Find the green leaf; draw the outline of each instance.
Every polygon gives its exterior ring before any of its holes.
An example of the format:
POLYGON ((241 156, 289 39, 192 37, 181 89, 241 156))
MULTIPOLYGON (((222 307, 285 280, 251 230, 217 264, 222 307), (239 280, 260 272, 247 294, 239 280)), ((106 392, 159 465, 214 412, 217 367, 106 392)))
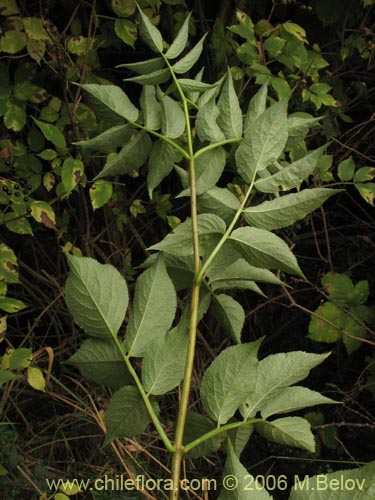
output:
POLYGON ((219 114, 219 109, 216 104, 213 98, 199 108, 196 118, 196 122, 195 124, 197 133, 199 138, 202 142, 207 141, 214 143, 219 142, 225 139, 225 136, 218 124, 217 121, 219 114))
POLYGON ((295 387, 287 387, 282 390, 264 405, 261 412, 262 418, 266 419, 272 415, 286 413, 317 405, 326 404, 337 404, 338 402, 332 399, 326 397, 317 392, 316 392, 304 387, 297 386, 295 387))
POLYGON ((207 89, 211 89, 216 87, 217 86, 217 82, 212 84, 210 84, 199 81, 186 78, 179 78, 178 81, 183 91, 189 93, 198 93, 206 91, 207 89))
POLYGON ((268 88, 267 84, 263 84, 260 88, 250 101, 249 105, 244 121, 244 134, 246 134, 249 129, 252 125, 257 119, 258 117, 262 115, 266 108, 266 102, 267 98, 268 88))
POLYGON ((142 91, 140 102, 141 108, 143 115, 144 126, 151 130, 159 130, 161 126, 161 106, 156 97, 155 87, 151 85, 145 85, 142 91))
POLYGON ((217 122, 224 133, 226 138, 240 138, 242 135, 243 123, 242 114, 237 95, 234 88, 232 74, 228 67, 226 80, 224 82, 218 102, 217 106, 219 111, 217 122))
POLYGON ((162 36, 159 30, 152 24, 150 20, 143 12, 138 5, 138 9, 141 19, 140 27, 139 32, 142 39, 153 51, 161 53, 163 52, 163 43, 162 36))
POLYGON ((115 151, 117 147, 123 146, 130 138, 133 132, 133 128, 128 124, 112 127, 95 137, 84 141, 80 141, 73 144, 81 147, 100 151, 104 152, 108 152, 115 151))
POLYGON ((237 456, 239 457, 246 446, 250 438, 254 431, 254 425, 247 424, 249 425, 243 425, 243 426, 232 429, 227 433, 234 450, 237 456))
POLYGON ((117 36, 119 38, 126 44, 134 48, 134 44, 137 39, 137 29, 135 24, 131 21, 127 19, 116 19, 114 26, 114 29, 117 36))
POLYGON ((349 158, 341 162, 338 166, 338 176, 340 180, 344 182, 352 180, 355 170, 355 164, 351 156, 349 158))
POLYGON ((34 121, 40 129, 46 139, 53 143, 57 148, 62 149, 66 147, 66 141, 64 136, 60 130, 57 126, 52 124, 46 123, 36 119, 33 117, 34 121))
POLYGON ((188 38, 189 27, 189 23, 191 15, 191 13, 189 13, 181 27, 176 37, 168 49, 165 55, 168 59, 173 59, 179 56, 183 51, 186 45, 188 38))
POLYGON ((309 422, 303 418, 299 417, 286 417, 267 422, 255 423, 256 431, 269 441, 285 445, 304 449, 311 453, 315 453, 315 441, 314 436, 311 431, 309 422))
POLYGON ((176 293, 172 282, 167 273, 163 259, 159 256, 155 264, 144 272, 137 280, 133 305, 133 310, 127 328, 125 338, 125 345, 129 356, 138 357, 144 356, 149 345, 163 335, 170 327, 173 321, 176 311, 176 293))
POLYGON ((239 201, 233 193, 226 188, 220 188, 215 186, 202 195, 198 197, 197 202, 199 212, 207 213, 206 212, 215 214, 224 220, 228 225, 232 220, 234 215, 240 205, 239 201))
POLYGON ((132 138, 120 151, 116 156, 105 164, 102 170, 95 178, 95 180, 107 176, 124 175, 122 174, 130 173, 134 170, 142 166, 147 160, 152 144, 150 138, 147 133, 142 131, 143 132, 135 132, 132 138))
POLYGON ((284 30, 292 35, 299 40, 303 42, 307 42, 306 33, 304 29, 300 26, 294 23, 288 21, 288 22, 283 23, 282 26, 284 30))
MULTIPOLYGON (((189 219, 180 224, 160 242, 150 247, 149 250, 158 250, 176 256, 186 256, 193 255, 192 236, 192 227, 191 220, 189 219)), ((203 214, 198 216, 198 229, 200 244, 200 251, 201 255, 207 254, 216 244, 224 233, 226 228, 224 221, 214 214, 203 214)))
POLYGON ((280 238, 267 230, 251 227, 242 227, 233 231, 229 239, 233 244, 234 247, 252 266, 269 269, 279 269, 289 273, 304 277, 304 276, 298 265, 296 258, 285 242, 280 238))
POLYGON ((278 159, 284 148, 288 137, 287 122, 287 101, 283 100, 274 104, 265 111, 256 119, 248 130, 235 155, 236 163, 239 173, 246 182, 252 182, 256 174, 261 171, 278 159))
POLYGON ((227 481, 219 496, 219 500, 272 500, 272 498, 259 482, 249 473, 241 463, 233 448, 232 444, 229 440, 227 446, 228 452, 223 473, 223 477, 227 481), (233 483, 227 480, 233 478, 233 483), (233 485, 237 486, 232 489, 233 485), (250 486, 252 490, 248 490, 250 486))
MULTIPOLYGON (((198 196, 213 188, 219 180, 223 172, 226 162, 226 154, 224 149, 220 147, 206 151, 198 157, 195 163, 196 173, 196 192, 198 196)), ((180 193, 177 197, 190 196, 190 187, 180 193)))
POLYGON ((89 335, 96 337, 107 338, 111 336, 115 337, 124 320, 128 302, 128 294, 126 282, 118 271, 112 266, 108 264, 104 265, 88 257, 78 257, 66 254, 70 269, 70 273, 65 288, 65 299, 69 310, 75 322, 89 335))
POLYGON ((373 498, 375 493, 375 460, 360 468, 341 470, 327 474, 321 474, 300 480, 295 479, 295 483, 290 493, 289 500, 364 500, 373 498))
POLYGON ((91 185, 89 193, 92 206, 94 211, 102 207, 107 204, 107 202, 111 199, 113 192, 113 187, 111 182, 106 181, 102 180, 99 180, 91 185))
POLYGON ((149 196, 152 197, 153 191, 168 174, 172 171, 173 167, 179 156, 175 149, 169 144, 162 140, 157 140, 152 146, 152 147, 148 163, 148 172, 147 181, 149 196))
POLYGON ((169 69, 165 68, 146 74, 139 75, 123 80, 126 82, 133 82, 138 83, 144 85, 159 85, 168 81, 170 77, 170 73, 169 69))
POLYGON ((10 54, 15 54, 20 51, 24 48, 26 44, 26 40, 25 33, 13 30, 7 30, 4 34, 0 39, 0 51, 10 54))
POLYGON ((47 391, 46 390, 46 383, 44 378, 43 373, 39 368, 30 366, 27 370, 27 380, 29 385, 36 390, 43 392, 47 391))
MULTIPOLYGON (((199 438, 203 435, 215 429, 215 424, 207 417, 201 414, 192 411, 188 411, 186 419, 186 423, 184 431, 184 436, 183 443, 186 445, 199 438)), ((209 439, 198 445, 183 456, 188 459, 192 459, 209 456, 215 453, 220 447, 226 436, 225 431, 209 439)))
MULTIPOLYGON (((133 386, 125 386, 118 390, 112 397, 105 413, 104 419, 106 426, 106 437, 103 446, 110 444, 115 438, 121 436, 130 437, 134 437, 144 432, 151 420, 146 407, 137 388, 133 386)), ((154 403, 155 408, 157 411, 157 404, 154 403)))
POLYGON ((177 74, 182 74, 188 72, 194 65, 198 60, 202 52, 203 48, 203 44, 207 34, 205 34, 193 48, 191 51, 190 51, 181 59, 172 66, 173 71, 177 74))
POLYGON ((231 340, 238 344, 241 343, 241 334, 245 319, 245 313, 240 303, 235 300, 230 296, 225 294, 214 295, 215 301, 215 305, 216 317, 224 332, 231 340))
POLYGON ((356 171, 353 180, 353 182, 358 183, 363 183, 367 181, 373 180, 375 175, 375 169, 372 167, 362 167, 357 170, 356 171))
POLYGON ((8 297, 0 297, 0 309, 8 313, 14 313, 19 311, 27 307, 23 301, 16 299, 8 297))
POLYGON ((315 316, 312 317, 309 324, 309 331, 308 338, 320 342, 333 343, 339 340, 342 336, 340 330, 340 326, 342 323, 344 312, 340 310, 337 306, 329 302, 327 302, 318 307, 318 308, 315 312, 316 315, 326 319, 337 326, 337 328, 327 323, 322 319, 315 316))
POLYGON ((35 17, 23 17, 22 22, 26 33, 28 37, 32 39, 37 40, 51 41, 51 38, 43 26, 42 19, 35 17))
POLYGON ((17 380, 22 378, 22 375, 18 375, 11 372, 5 369, 0 369, 0 388, 6 383, 11 380, 17 380))
POLYGON ((323 362, 329 355, 329 353, 319 354, 308 353, 301 351, 294 351, 296 352, 279 353, 266 357, 259 362, 256 379, 256 386, 253 394, 249 394, 246 403, 242 408, 241 412, 245 418, 252 417, 258 411, 263 409, 269 401, 279 394, 281 390, 302 380, 307 377, 311 369, 323 362))
POLYGON ((51 229, 56 229, 55 225, 56 221, 56 217, 53 209, 49 203, 43 201, 35 200, 30 203, 31 215, 36 221, 41 223, 47 227, 51 229))
POLYGON ((32 358, 32 350, 29 348, 19 348, 15 349, 10 349, 5 355, 2 360, 2 367, 7 369, 14 370, 26 368, 30 365, 32 358))
POLYGON ((259 191, 267 193, 275 193, 280 191, 284 191, 299 187, 302 182, 308 178, 317 168, 319 160, 324 150, 327 146, 326 145, 309 153, 302 158, 288 165, 283 167, 276 173, 259 178, 255 183, 255 187, 259 191))
POLYGON ((347 275, 331 272, 324 275, 321 281, 324 288, 326 292, 334 301, 343 306, 359 305, 367 300, 368 292, 359 303, 355 299, 353 303, 354 295, 354 287, 351 279, 347 275))
POLYGON ((330 197, 342 191, 333 189, 323 188, 312 188, 303 190, 297 193, 288 194, 274 199, 270 201, 266 201, 256 206, 248 208, 243 211, 244 218, 248 224, 262 229, 273 230, 292 225, 298 220, 302 219, 319 207, 330 197))
POLYGON ((288 117, 288 135, 290 138, 295 137, 299 138, 300 137, 304 137, 308 131, 311 126, 319 122, 323 117, 314 117, 306 113, 299 113, 294 113, 288 117))
POLYGON ((8 102, 6 106, 6 111, 4 115, 4 124, 6 128, 13 131, 13 132, 17 132, 21 131, 24 127, 26 123, 26 114, 23 108, 13 103, 8 102))
POLYGON ((184 375, 188 338, 187 334, 186 321, 182 321, 177 327, 172 330, 167 332, 149 346, 145 354, 142 365, 142 380, 145 391, 150 394, 157 395, 161 395, 170 391, 180 384, 184 375))
POLYGON ((201 388, 200 392, 203 406, 209 416, 219 424, 225 424, 234 414, 239 407, 247 398, 249 394, 255 389, 257 364, 258 366, 257 354, 261 341, 260 341, 228 347, 218 355, 205 372, 202 379, 201 388))
POLYGON ((125 68, 133 71, 138 74, 143 75, 153 73, 165 67, 165 62, 162 57, 153 58, 148 60, 132 63, 121 64, 116 66, 116 68, 125 68))
POLYGON ((67 158, 64 162, 62 168, 61 175, 61 179, 65 189, 68 194, 82 181, 84 174, 84 166, 83 161, 72 158, 67 158))
POLYGON ((0 243, 0 282, 11 283, 19 283, 19 278, 17 270, 17 259, 15 255, 13 250, 3 243, 0 243))
POLYGON ((129 17, 133 15, 135 13, 137 4, 135 0, 112 0, 111 5, 112 10, 114 11, 117 16, 122 17, 129 17))
POLYGON ((110 339, 106 340, 90 338, 83 343, 76 353, 67 360, 66 363, 77 367, 83 377, 100 385, 105 385, 117 389, 132 382, 132 377, 128 371, 123 358, 116 344, 110 339))
POLYGON ((185 116, 183 111, 178 103, 168 96, 164 95, 160 100, 161 108, 161 128, 163 135, 172 138, 176 138, 180 137, 183 133, 186 125, 185 120, 185 116))
POLYGON ((355 183, 354 185, 363 199, 369 204, 374 207, 375 188, 375 184, 373 183, 355 183))
POLYGON ((113 85, 85 84, 84 85, 80 85, 83 89, 118 115, 131 122, 134 122, 138 119, 139 113, 138 109, 134 106, 126 94, 120 87, 113 85))
POLYGON ((19 12, 17 5, 16 0, 0 0, 0 7, 1 15, 4 16, 8 16, 18 14, 19 12))
POLYGON ((12 211, 10 211, 4 214, 4 218, 5 226, 11 231, 18 234, 27 234, 34 235, 30 224, 25 217, 17 218, 21 215, 12 211))

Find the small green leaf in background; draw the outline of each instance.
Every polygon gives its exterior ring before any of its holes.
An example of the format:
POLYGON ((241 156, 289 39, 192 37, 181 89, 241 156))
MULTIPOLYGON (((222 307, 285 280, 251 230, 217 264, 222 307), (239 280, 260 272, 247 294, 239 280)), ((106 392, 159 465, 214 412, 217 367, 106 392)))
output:
POLYGON ((84 174, 84 166, 82 161, 72 158, 67 158, 64 162, 62 166, 62 171, 61 176, 62 182, 67 193, 70 194, 73 189, 82 181, 84 174))
POLYGON ((99 180, 92 184, 89 192, 91 203, 94 211, 103 206, 111 199, 113 192, 113 187, 111 182, 105 181, 103 180, 99 180))
POLYGON ((117 19, 115 22, 114 27, 116 35, 126 44, 134 48, 134 44, 137 39, 137 29, 135 24, 131 21, 127 19, 117 19))
POLYGON ((14 298, 6 297, 0 297, 0 309, 8 313, 14 313, 19 311, 27 307, 26 304, 22 301, 14 298))
POLYGON ((338 177, 339 177, 341 181, 348 181, 352 180, 355 170, 355 164, 352 158, 352 157, 349 158, 339 163, 338 168, 338 177))
POLYGON ((43 373, 39 368, 29 366, 27 372, 27 380, 30 386, 39 391, 44 392, 46 391, 46 383, 44 378, 43 373))
POLYGON ((65 138, 58 127, 55 125, 43 122, 34 118, 33 117, 34 122, 35 122, 42 132, 46 139, 53 143, 57 148, 62 149, 66 147, 66 142, 65 138))
POLYGON ((22 20, 25 31, 28 37, 35 40, 39 40, 50 41, 51 39, 47 32, 43 26, 42 19, 35 17, 24 17, 22 20))
MULTIPOLYGON (((130 437, 134 437, 140 434, 144 431, 151 420, 143 400, 137 388, 133 386, 125 386, 118 390, 112 397, 105 414, 106 434, 105 440, 102 446, 105 446, 112 442, 115 438, 121 436, 130 437)), ((156 403, 154 403, 154 408, 156 412, 158 408, 156 403)))
POLYGON ((11 283, 19 283, 19 278, 17 270, 17 259, 15 255, 13 250, 3 243, 0 243, 0 282, 11 283))
POLYGON ((136 9, 136 0, 112 0, 111 5, 112 10, 116 13, 115 14, 121 17, 129 17, 133 15, 135 13, 136 9))
POLYGON ((116 336, 120 327, 124 320, 128 303, 128 294, 126 282, 119 272, 112 266, 108 264, 104 265, 88 257, 78 257, 66 254, 71 271, 65 286, 65 299, 69 310, 75 322, 89 335, 102 338, 116 336))
POLYGON ((4 16, 9 16, 14 15, 19 13, 16 0, 0 0, 0 5, 1 15, 4 16))
POLYGON ((15 54, 20 51, 25 47, 26 43, 25 33, 13 30, 7 30, 4 34, 0 39, 0 51, 5 52, 9 54, 15 54))
POLYGON ((137 280, 133 305, 133 310, 129 320, 125 335, 125 345, 129 356, 138 357, 143 356, 146 352, 149 345, 160 337, 171 327, 176 311, 176 293, 172 282, 167 273, 165 265, 161 255, 159 255, 154 265, 142 273, 137 280))
POLYGON ((22 130, 26 123, 26 114, 23 108, 13 103, 7 103, 7 107, 6 111, 4 115, 4 123, 5 127, 13 131, 14 132, 18 132, 22 130))
POLYGON ((2 359, 1 366, 4 369, 16 370, 19 369, 26 368, 30 365, 32 357, 32 352, 30 348, 18 348, 16 349, 9 349, 3 357, 2 359))
POLYGON ((56 217, 53 209, 49 203, 42 201, 33 201, 30 205, 31 215, 36 221, 41 223, 47 227, 56 230, 55 224, 56 222, 56 217))

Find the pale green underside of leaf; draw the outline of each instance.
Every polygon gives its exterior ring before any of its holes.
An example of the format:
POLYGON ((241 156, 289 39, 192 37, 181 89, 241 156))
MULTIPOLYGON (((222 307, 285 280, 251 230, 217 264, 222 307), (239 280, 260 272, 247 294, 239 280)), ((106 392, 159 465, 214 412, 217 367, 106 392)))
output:
POLYGON ((232 75, 229 67, 227 71, 227 76, 222 87, 220 96, 217 105, 219 112, 217 119, 218 124, 224 133, 226 138, 239 138, 242 136, 243 122, 242 114, 237 95, 234 88, 232 75))
MULTIPOLYGON (((191 220, 189 219, 179 225, 159 243, 150 247, 149 250, 159 250, 177 256, 188 256, 193 255, 192 234, 192 227, 191 220)), ((201 255, 209 253, 219 240, 224 233, 226 228, 224 221, 214 214, 203 214, 198 216, 198 230, 199 234, 201 255)))
POLYGON ((196 122, 195 124, 197 133, 199 138, 202 142, 206 141, 214 143, 219 142, 225 139, 224 133, 221 129, 217 122, 219 114, 219 109, 216 104, 214 99, 210 99, 208 102, 199 108, 196 118, 196 122))
MULTIPOLYGON (((197 158, 195 163, 196 175, 196 192, 198 196, 205 193, 212 188, 213 188, 220 178, 224 170, 226 162, 226 154, 224 149, 220 147, 205 152, 197 158)), ((177 197, 190 196, 190 188, 189 188, 182 191, 177 197)))
POLYGON ((178 81, 183 91, 189 93, 189 92, 198 93, 203 92, 209 89, 213 88, 217 86, 217 83, 210 84, 198 81, 196 80, 179 78, 178 81))
POLYGON ((242 178, 247 182, 251 182, 256 174, 278 159, 282 152, 286 143, 288 137, 287 124, 287 102, 284 100, 274 104, 263 112, 249 127, 243 140, 237 150, 235 156, 238 171, 242 178))
POLYGON ((124 145, 130 138, 134 130, 131 125, 127 124, 123 125, 119 125, 111 128, 107 130, 95 137, 91 139, 74 143, 76 145, 85 148, 96 150, 103 152, 107 152, 114 151, 119 147, 124 145))
POLYGON ((279 394, 281 390, 302 380, 307 377, 311 369, 323 362, 327 358, 329 354, 318 354, 308 353, 301 351, 294 351, 296 352, 280 353, 268 356, 259 362, 256 379, 256 385, 254 393, 250 395, 241 411, 244 417, 248 418, 255 414, 258 410, 262 410, 266 404, 279 394))
POLYGON ((324 396, 319 393, 304 387, 295 386, 293 387, 287 387, 283 389, 263 406, 261 412, 262 418, 266 419, 272 415, 277 414, 283 414, 309 407, 324 404, 337 404, 338 402, 324 396))
MULTIPOLYGON (((188 411, 187 416, 184 435, 184 445, 188 444, 206 433, 215 429, 215 424, 208 417, 192 411, 188 411)), ((185 455, 185 458, 192 459, 210 456, 218 450, 226 437, 226 433, 223 432, 204 442, 198 445, 185 455)))
POLYGON ((191 15, 191 13, 189 13, 181 27, 177 35, 173 41, 164 56, 168 59, 173 59, 179 56, 183 51, 186 45, 188 40, 189 22, 191 15))
POLYGON ((311 453, 315 453, 315 440, 310 428, 310 425, 308 421, 300 417, 286 417, 267 422, 262 422, 255 424, 257 432, 269 441, 285 445, 304 449, 311 453))
POLYGON ((123 80, 126 82, 132 82, 137 83, 143 85, 159 85, 168 81, 170 77, 170 73, 169 69, 165 68, 143 75, 139 75, 125 79, 123 80))
POLYGON ((84 90, 97 99, 114 112, 129 121, 134 122, 138 119, 139 113, 138 109, 134 106, 128 97, 122 89, 114 85, 86 84, 81 86, 84 90))
POLYGON ((304 277, 304 276, 298 265, 296 258, 287 245, 281 238, 266 230, 252 227, 244 227, 234 230, 231 235, 230 240, 234 247, 243 257, 248 263, 256 267, 271 269, 279 269, 289 273, 304 277))
POLYGON ((227 434, 233 447, 235 454, 239 457, 246 446, 248 442, 254 431, 254 425, 248 424, 250 425, 244 425, 231 430, 227 434))
POLYGON ((207 35, 206 33, 193 48, 191 51, 190 51, 182 58, 172 66, 173 70, 176 74, 181 74, 185 73, 191 69, 198 60, 202 52, 203 48, 203 43, 207 35))
POLYGON ((254 207, 251 207, 243 211, 243 216, 247 223, 258 228, 269 230, 273 230, 292 225, 298 220, 302 219, 319 207, 330 197, 342 191, 333 189, 323 188, 313 188, 311 189, 306 189, 297 193, 288 194, 274 199, 270 201, 266 201, 254 207))
POLYGON ((302 158, 282 168, 277 172, 273 174, 260 177, 255 183, 255 187, 259 191, 267 193, 275 193, 280 191, 284 191, 299 187, 302 182, 307 179, 309 175, 313 174, 317 167, 320 156, 322 155, 327 146, 326 145, 309 153, 302 158))
POLYGON ((155 264, 144 272, 137 280, 133 305, 133 310, 129 320, 125 336, 125 346, 129 356, 134 356, 139 357, 144 355, 149 345, 163 335, 170 327, 173 321, 175 315, 177 302, 175 290, 172 282, 167 273, 165 265, 160 254, 155 264))
POLYGON ((69 310, 74 320, 88 335, 104 338, 110 336, 116 336, 121 325, 124 320, 128 302, 128 292, 125 280, 117 270, 109 264, 103 265, 88 257, 77 257, 66 254, 71 269, 65 288, 65 299, 69 310))
POLYGON ((161 126, 161 104, 157 101, 155 87, 152 85, 145 85, 142 91, 140 100, 140 104, 143 116, 143 123, 145 127, 151 130, 159 130, 161 126))
POLYGON ((162 36, 159 30, 155 27, 147 16, 146 16, 138 5, 138 9, 141 19, 140 27, 139 29, 139 33, 142 39, 153 51, 157 52, 162 53, 163 49, 163 43, 162 36))
POLYGON ((301 479, 299 483, 295 483, 290 494, 289 500, 372 500, 375 496, 375 460, 360 468, 341 470, 327 474, 319 474, 319 476, 313 476, 309 478, 308 483, 304 483, 304 479, 301 479), (347 485, 350 487, 342 487, 341 485, 347 485))
POLYGON ((203 406, 209 416, 220 424, 225 424, 234 414, 239 407, 246 399, 251 392, 255 389, 257 364, 258 366, 257 354, 261 341, 262 340, 246 344, 241 344, 227 348, 219 354, 207 369, 203 375, 200 392, 203 406))
POLYGON ((147 181, 149 196, 152 197, 153 191, 172 170, 175 162, 178 158, 178 155, 175 149, 169 144, 162 140, 159 140, 153 144, 148 163, 148 172, 147 181))
POLYGON ((142 131, 143 132, 136 132, 131 139, 120 151, 114 158, 105 164, 102 170, 95 178, 95 180, 106 176, 124 175, 125 174, 130 173, 143 165, 147 159, 152 145, 150 137, 147 133, 142 131))
POLYGON ((142 381, 146 392, 155 395, 161 395, 170 391, 180 384, 184 374, 188 339, 187 332, 187 323, 185 320, 183 324, 166 333, 156 341, 149 346, 144 357, 142 365, 142 381))
POLYGON ((226 336, 239 345, 241 341, 241 334, 245 319, 245 313, 240 303, 238 302, 230 296, 225 294, 220 294, 215 296, 215 301, 214 299, 216 315, 218 322, 221 326, 226 336))
POLYGON ((249 128, 254 121, 264 112, 266 108, 266 104, 268 89, 267 84, 263 84, 260 88, 256 94, 255 94, 251 100, 246 114, 244 120, 244 134, 246 134, 249 128))
POLYGON ((322 120, 322 117, 313 117, 309 118, 297 116, 295 114, 288 116, 288 137, 298 137, 302 134, 303 135, 308 132, 309 128, 313 125, 317 123, 322 120))
POLYGON ((66 363, 77 367, 82 376, 98 384, 108 386, 117 389, 132 382, 132 377, 127 369, 123 358, 116 344, 110 340, 92 339, 87 339, 78 350, 66 363))
POLYGON ((228 224, 231 222, 235 213, 240 206, 240 202, 233 193, 226 188, 220 188, 215 186, 202 195, 198 197, 197 204, 199 212, 211 213, 215 214, 224 220, 228 224))
POLYGON ((184 112, 178 103, 168 96, 164 95, 160 100, 161 110, 161 128, 163 135, 172 138, 176 138, 180 137, 183 133, 185 129, 186 125, 184 112))
POLYGON ((232 490, 228 488, 223 488, 219 496, 219 500, 272 500, 272 498, 266 490, 262 488, 262 486, 245 468, 241 463, 233 448, 232 444, 228 441, 228 452, 223 474, 223 477, 233 476, 237 482, 237 487, 232 490), (249 485, 251 485, 251 491, 249 491, 249 485))
MULTIPOLYGON (((124 436, 125 437, 134 437, 139 435, 144 431, 151 420, 146 407, 137 388, 133 386, 125 386, 118 390, 112 397, 106 410, 104 419, 106 426, 106 437, 103 446, 110 444, 116 437, 124 436)), ((158 407, 156 402, 153 402, 154 409, 158 414, 158 407)))
POLYGON ((148 60, 132 63, 127 63, 116 66, 116 68, 125 68, 134 71, 134 72, 142 75, 149 74, 162 69, 165 67, 165 62, 162 57, 153 58, 148 60))

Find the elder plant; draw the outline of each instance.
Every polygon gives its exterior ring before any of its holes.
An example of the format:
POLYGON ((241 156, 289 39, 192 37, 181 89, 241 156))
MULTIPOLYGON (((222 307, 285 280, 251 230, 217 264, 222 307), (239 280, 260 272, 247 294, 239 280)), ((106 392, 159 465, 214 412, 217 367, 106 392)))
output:
MULTIPOLYGON (((241 304, 227 292, 232 289, 247 289, 263 295, 258 283, 283 284, 275 270, 305 278, 295 257, 286 243, 273 231, 291 225, 317 208, 339 190, 324 188, 299 189, 301 185, 315 170, 325 147, 307 153, 303 158, 288 164, 284 152, 289 140, 306 134, 317 119, 298 115, 287 116, 288 100, 273 101, 268 95, 267 85, 263 85, 252 99, 243 117, 229 69, 221 80, 213 84, 203 83, 201 69, 194 80, 184 77, 200 58, 205 36, 183 56, 188 40, 189 15, 166 51, 160 32, 140 10, 142 39, 157 55, 154 59, 122 65, 138 74, 126 80, 143 85, 139 106, 134 105, 119 86, 90 84, 82 85, 84 90, 122 118, 124 122, 79 145, 100 151, 122 147, 118 154, 111 156, 95 180, 129 173, 148 162, 147 184, 149 195, 174 168, 179 173, 183 189, 179 196, 190 199, 190 216, 159 242, 150 247, 151 254, 136 282, 130 315, 123 329, 129 298, 126 281, 112 265, 103 265, 91 258, 67 255, 70 271, 65 290, 66 302, 75 322, 89 336, 68 362, 79 368, 84 377, 115 389, 104 416, 106 430, 105 445, 120 437, 139 437, 151 422, 171 457, 170 499, 178 499, 182 460, 210 455, 222 447, 228 454, 225 471, 244 479, 247 473, 238 458, 254 430, 269 440, 314 452, 315 444, 309 423, 303 417, 283 415, 309 406, 335 402, 318 393, 296 384, 307 376, 310 370, 325 360, 328 354, 316 354, 299 351, 271 355, 259 361, 257 354, 263 340, 241 343, 241 335, 245 314, 241 304), (219 354, 204 372, 200 385, 200 396, 203 413, 188 410, 196 345, 197 328, 210 303, 214 304, 217 320, 233 343, 219 354), (229 189, 217 186, 227 163, 228 147, 235 148, 235 168, 248 187, 240 201, 229 189), (173 434, 165 428, 159 405, 161 398, 181 384, 181 391, 173 434), (255 193, 265 193, 268 200, 256 205, 250 203, 255 193), (177 290, 185 307, 177 320, 177 290), (159 86, 169 83, 167 93, 159 86)), ((240 498, 240 486, 237 492, 222 492, 220 498, 240 498)))

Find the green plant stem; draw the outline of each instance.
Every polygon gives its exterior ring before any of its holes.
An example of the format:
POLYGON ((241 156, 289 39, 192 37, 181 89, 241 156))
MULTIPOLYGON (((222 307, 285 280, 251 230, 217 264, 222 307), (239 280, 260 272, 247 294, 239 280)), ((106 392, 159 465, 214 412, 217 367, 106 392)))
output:
MULTIPOLYGON (((194 278, 191 294, 191 300, 189 324, 188 345, 185 368, 175 434, 174 445, 175 451, 173 457, 171 475, 173 486, 170 496, 170 500, 178 500, 181 471, 181 466, 184 453, 184 449, 183 440, 193 372, 198 322, 198 311, 199 305, 200 283, 194 278)), ((195 278, 199 275, 200 269, 199 241, 198 226, 195 162, 193 147, 193 141, 189 115, 188 102, 173 70, 167 58, 164 58, 166 62, 181 98, 185 117, 189 160, 190 201, 192 228, 193 249, 194 259, 194 274, 195 278)))
POLYGON ((242 213, 245 208, 254 185, 255 179, 255 172, 253 178, 248 189, 244 198, 240 206, 237 210, 234 216, 232 221, 224 234, 210 255, 202 267, 199 273, 196 278, 196 282, 199 283, 204 279, 205 275, 211 264, 214 259, 226 241, 229 237, 242 213))
POLYGON ((196 159, 204 153, 208 151, 219 147, 228 144, 235 143, 241 141, 242 138, 230 138, 232 139, 228 139, 215 143, 213 143, 200 149, 194 154, 194 158, 196 159))
POLYGON ((201 436, 193 441, 192 441, 185 446, 185 453, 187 453, 194 448, 208 440, 220 434, 236 428, 242 427, 256 423, 265 421, 262 419, 257 418, 255 419, 251 419, 246 421, 236 422, 230 423, 220 427, 214 429, 201 436))
POLYGON ((190 155, 185 149, 170 138, 161 134, 142 125, 135 122, 129 122, 131 125, 139 129, 143 130, 151 135, 153 135, 158 138, 166 142, 171 145, 171 146, 182 154, 184 158, 189 160, 190 159, 190 155))
POLYGON ((169 452, 174 453, 175 449, 170 440, 165 432, 163 427, 153 408, 151 403, 143 387, 142 383, 132 365, 129 358, 126 353, 122 344, 119 338, 114 334, 113 338, 120 352, 127 367, 129 372, 133 378, 136 385, 140 393, 151 419, 163 442, 166 448, 169 452))

